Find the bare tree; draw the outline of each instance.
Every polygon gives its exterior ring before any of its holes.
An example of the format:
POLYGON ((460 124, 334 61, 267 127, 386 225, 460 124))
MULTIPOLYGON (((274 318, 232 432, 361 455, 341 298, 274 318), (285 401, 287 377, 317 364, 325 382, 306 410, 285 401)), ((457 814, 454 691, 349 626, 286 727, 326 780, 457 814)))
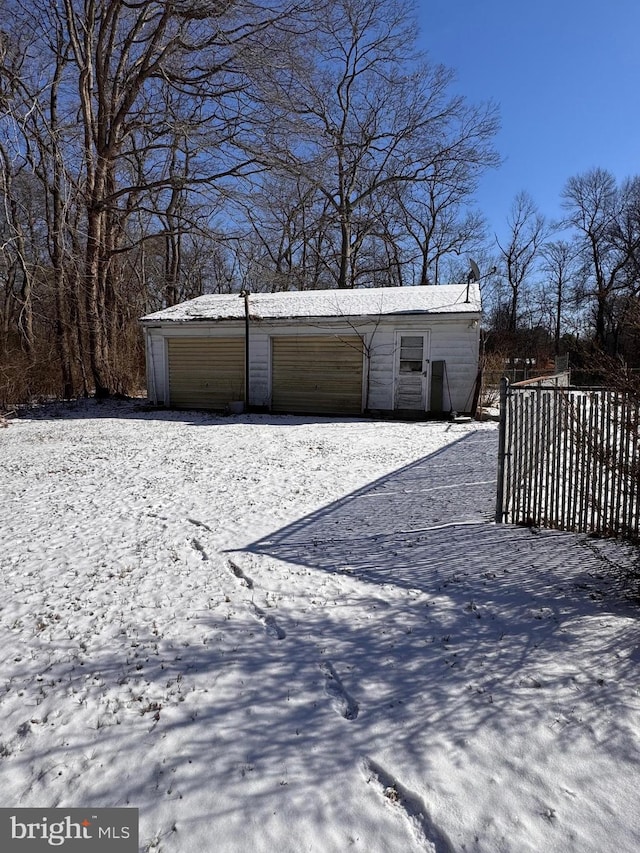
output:
POLYGON ((498 162, 491 144, 498 123, 492 106, 473 108, 451 93, 452 72, 424 61, 413 49, 413 22, 401 0, 266 0, 184 0, 180 2, 111 0, 0 0, 5 15, 0 41, 0 138, 1 262, 6 276, 0 311, 0 346, 55 372, 55 394, 126 392, 135 380, 128 365, 141 358, 138 314, 210 290, 227 290, 244 283, 272 289, 414 282, 417 245, 408 237, 397 201, 420 184, 440 195, 426 254, 435 273, 447 252, 455 252, 467 221, 460 207, 441 207, 443 184, 460 174, 456 200, 461 202, 481 171, 498 162))
POLYGON ((360 275, 356 260, 367 242, 390 230, 375 219, 391 187, 438 180, 444 164, 465 163, 478 173, 498 162, 491 143, 497 128, 497 113, 491 105, 474 108, 450 91, 454 73, 440 65, 431 65, 414 51, 415 26, 406 4, 397 0, 331 0, 309 29, 281 47, 286 61, 274 62, 272 72, 264 76, 260 93, 269 121, 259 156, 271 170, 302 177, 325 197, 337 232, 334 270, 337 287, 354 287, 360 275))
MULTIPOLYGON (((553 305, 551 305, 552 325, 554 332, 555 355, 560 354, 560 343, 563 324, 563 314, 569 295, 573 288, 577 271, 578 254, 575 245, 565 240, 560 240, 547 243, 541 249, 542 260, 541 271, 546 274, 548 282, 553 290, 553 305)), ((544 295, 546 301, 546 288, 544 295)))
MULTIPOLYGON (((236 140, 247 120, 246 83, 269 28, 297 13, 300 5, 292 0, 217 2, 194 0, 166 4, 157 0, 62 0, 58 5, 39 0, 5 0, 10 31, 0 39, 0 100, 5 112, 0 118, 7 141, 3 198, 10 213, 16 164, 30 167, 43 183, 50 251, 56 290, 57 337, 66 390, 74 385, 74 362, 89 363, 90 382, 99 396, 120 389, 117 347, 124 324, 133 330, 131 288, 144 279, 135 273, 130 260, 139 256, 139 243, 161 233, 164 239, 166 296, 169 303, 179 298, 179 283, 184 278, 186 235, 212 233, 203 219, 215 206, 211 199, 225 191, 224 182, 248 169, 254 157, 242 154, 236 140), (194 202, 208 196, 202 214, 194 202)), ((32 290, 24 290, 22 314, 26 339, 30 341, 29 310, 32 290)), ((22 274, 21 287, 31 280, 22 274)))
POLYGON ((235 220, 241 224, 238 230, 243 265, 252 289, 274 291, 294 289, 302 290, 330 286, 330 277, 327 271, 327 257, 332 251, 331 237, 328 233, 327 201, 317 189, 300 176, 265 173, 257 176, 256 180, 248 182, 243 192, 236 192, 232 206, 239 213, 235 220))
POLYGON ((617 298, 621 295, 637 293, 640 286, 640 178, 629 179, 619 186, 611 173, 602 169, 594 169, 583 174, 569 178, 563 193, 563 205, 567 212, 566 224, 577 230, 578 249, 582 263, 582 293, 585 298, 594 300, 594 318, 595 342, 600 348, 615 352, 621 319, 617 307, 626 303, 617 298))
POLYGON ((435 172, 428 180, 400 189, 397 199, 399 220, 404 226, 406 233, 415 245, 418 271, 414 281, 421 285, 438 285, 443 279, 443 260, 464 254, 475 256, 486 243, 486 222, 481 213, 466 206, 473 189, 451 183, 443 174, 435 172))
POLYGON ((533 269, 543 244, 550 230, 543 215, 539 211, 530 195, 524 190, 516 195, 507 219, 508 227, 508 240, 502 243, 496 238, 505 277, 510 289, 509 324, 509 331, 514 333, 517 328, 519 303, 524 286, 533 269))
MULTIPOLYGON (((77 74, 78 96, 83 137, 82 148, 86 229, 84 268, 84 286, 90 362, 96 395, 106 395, 114 386, 110 347, 110 309, 115 299, 114 260, 123 233, 122 224, 128 199, 139 192, 140 187, 121 185, 118 169, 137 125, 147 128, 154 117, 155 101, 164 86, 171 85, 204 99, 215 91, 211 78, 221 81, 222 95, 234 87, 224 78, 229 54, 212 62, 208 54, 222 47, 220 20, 226 7, 215 4, 166 4, 143 2, 133 5, 116 0, 64 0, 64 21, 77 74)), ((176 185, 175 173, 171 169, 146 176, 145 189, 176 185)), ((160 130, 154 141, 163 148, 165 134, 160 130)))

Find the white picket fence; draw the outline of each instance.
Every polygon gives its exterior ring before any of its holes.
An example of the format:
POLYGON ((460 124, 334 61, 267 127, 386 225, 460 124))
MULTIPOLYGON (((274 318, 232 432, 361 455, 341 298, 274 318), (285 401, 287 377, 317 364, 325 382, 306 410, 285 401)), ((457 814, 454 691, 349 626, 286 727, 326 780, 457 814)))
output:
POLYGON ((640 535, 639 441, 640 407, 636 401, 621 393, 604 389, 572 390, 560 387, 511 386, 504 380, 501 390, 501 413, 496 521, 501 522, 639 539, 640 535))

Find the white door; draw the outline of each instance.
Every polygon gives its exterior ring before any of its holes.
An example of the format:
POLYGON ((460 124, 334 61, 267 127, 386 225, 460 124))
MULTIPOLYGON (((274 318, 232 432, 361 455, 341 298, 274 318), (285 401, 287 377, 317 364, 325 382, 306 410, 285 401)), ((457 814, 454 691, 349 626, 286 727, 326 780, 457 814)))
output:
POLYGON ((429 349, 430 339, 429 332, 396 332, 396 339, 395 352, 396 357, 395 372, 395 409, 402 410, 425 411, 427 407, 429 376, 429 349))

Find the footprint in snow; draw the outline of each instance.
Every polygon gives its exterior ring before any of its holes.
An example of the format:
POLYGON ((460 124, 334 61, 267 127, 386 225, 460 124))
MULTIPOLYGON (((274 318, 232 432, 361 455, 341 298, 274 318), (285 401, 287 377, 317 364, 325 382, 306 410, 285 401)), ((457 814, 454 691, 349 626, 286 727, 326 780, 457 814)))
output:
POLYGON ((355 720, 359 712, 359 705, 348 692, 330 661, 326 661, 320 664, 320 668, 325 677, 325 690, 332 698, 337 711, 347 720, 355 720))
POLYGON ((197 527, 203 528, 209 532, 213 532, 211 528, 205 523, 193 518, 188 518, 187 521, 197 527))
POLYGON ((424 849, 436 853, 454 853, 453 845, 445 832, 434 822, 424 801, 419 795, 400 783, 397 779, 380 765, 369 758, 365 758, 363 765, 363 770, 368 784, 373 784, 378 793, 396 808, 406 821, 409 830, 413 832, 424 849))
POLYGON ((231 560, 227 560, 228 564, 230 570, 234 575, 239 580, 249 589, 254 589, 254 584, 252 579, 244 573, 244 572, 236 563, 231 560))
POLYGON ((204 548, 200 542, 195 538, 191 538, 191 544, 194 550, 200 554, 203 561, 207 561, 209 559, 207 554, 204 548))
POLYGON ((256 605, 253 603, 253 609, 255 614, 264 624, 268 635, 273 637, 278 640, 283 640, 286 636, 286 632, 278 623, 272 615, 267 614, 256 605))

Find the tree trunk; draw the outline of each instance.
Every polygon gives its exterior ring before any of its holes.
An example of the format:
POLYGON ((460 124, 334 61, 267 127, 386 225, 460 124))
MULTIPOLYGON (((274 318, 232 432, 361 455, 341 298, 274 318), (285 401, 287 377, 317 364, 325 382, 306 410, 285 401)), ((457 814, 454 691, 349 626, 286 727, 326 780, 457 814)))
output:
POLYGON ((351 223, 345 214, 342 215, 340 225, 340 257, 338 279, 338 288, 348 288, 353 286, 350 280, 351 264, 351 223))
POLYGON ((104 332, 102 311, 104 306, 104 299, 100 251, 101 243, 104 238, 104 212, 96 204, 89 206, 87 213, 87 237, 84 280, 85 290, 85 308, 86 312, 90 368, 96 397, 103 398, 109 395, 110 387, 106 340, 104 332))

